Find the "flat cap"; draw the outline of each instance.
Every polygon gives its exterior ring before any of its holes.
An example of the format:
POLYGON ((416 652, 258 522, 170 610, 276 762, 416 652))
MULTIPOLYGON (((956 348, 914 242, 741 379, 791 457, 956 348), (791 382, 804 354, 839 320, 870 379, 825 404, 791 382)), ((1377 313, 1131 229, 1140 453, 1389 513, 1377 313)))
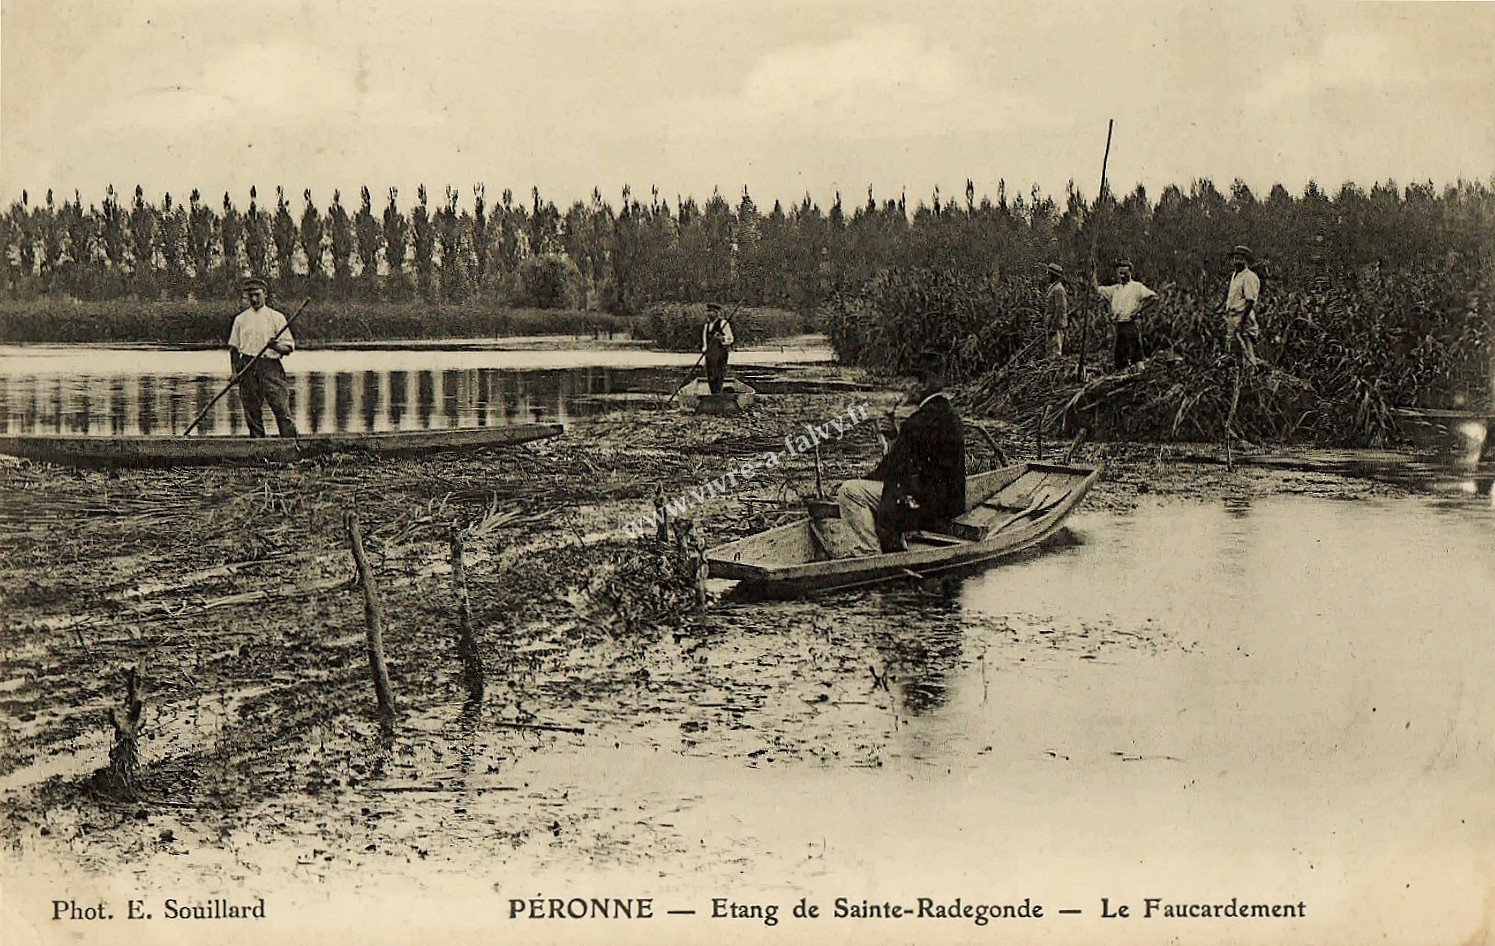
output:
POLYGON ((268 283, 262 278, 255 276, 251 276, 243 279, 241 283, 241 291, 249 291, 253 289, 268 290, 268 283))
POLYGON ((1062 265, 1054 262, 1047 263, 1047 271, 1056 275, 1063 275, 1064 271, 1062 265))

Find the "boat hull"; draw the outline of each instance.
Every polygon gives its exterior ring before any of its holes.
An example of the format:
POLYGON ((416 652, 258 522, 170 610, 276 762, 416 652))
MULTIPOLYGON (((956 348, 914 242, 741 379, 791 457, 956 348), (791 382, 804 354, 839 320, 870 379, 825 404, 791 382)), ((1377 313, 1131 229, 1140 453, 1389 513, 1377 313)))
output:
POLYGON ((712 577, 738 580, 746 592, 770 596, 797 596, 906 577, 923 578, 1004 559, 1044 543, 1056 534, 1101 473, 1101 466, 1024 463, 968 478, 968 514, 938 534, 916 533, 909 551, 843 559, 826 559, 808 518, 709 550, 708 565, 712 577), (1003 497, 1003 491, 1012 491, 1026 506, 986 505, 1003 497), (1061 495, 1041 491, 1052 477, 1065 477, 1061 495), (974 531, 982 533, 982 538, 963 538, 974 531), (989 507, 991 514, 983 524, 982 515, 989 507))
POLYGON ((196 466, 260 461, 285 462, 342 452, 395 456, 442 451, 507 446, 561 435, 563 426, 552 424, 523 424, 498 427, 368 433, 338 433, 305 435, 298 438, 204 437, 157 436, 115 437, 55 435, 0 436, 0 454, 76 466, 115 467, 151 467, 196 466))
POLYGON ((722 394, 711 394, 708 383, 703 379, 696 379, 681 389, 679 396, 680 405, 685 410, 705 414, 734 413, 748 408, 754 403, 757 392, 739 379, 730 378, 725 381, 722 394))

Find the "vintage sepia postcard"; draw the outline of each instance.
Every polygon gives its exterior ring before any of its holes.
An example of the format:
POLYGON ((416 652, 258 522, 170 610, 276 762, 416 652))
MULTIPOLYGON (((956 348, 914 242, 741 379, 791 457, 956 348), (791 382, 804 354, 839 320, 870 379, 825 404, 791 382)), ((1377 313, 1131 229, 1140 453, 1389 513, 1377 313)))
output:
POLYGON ((3 0, 0 24, 0 933, 5 944, 620 943, 1479 944, 1495 938, 1495 154, 1495 4, 567 0, 241 0, 3 0))

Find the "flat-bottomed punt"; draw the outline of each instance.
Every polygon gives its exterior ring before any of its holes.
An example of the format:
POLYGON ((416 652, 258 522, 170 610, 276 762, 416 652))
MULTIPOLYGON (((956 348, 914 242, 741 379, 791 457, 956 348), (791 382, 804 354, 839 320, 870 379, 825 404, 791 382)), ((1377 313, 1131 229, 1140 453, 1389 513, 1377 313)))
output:
POLYGON ((34 435, 0 436, 0 454, 75 466, 108 467, 150 467, 197 466, 256 461, 285 462, 342 452, 396 456, 441 451, 506 446, 557 436, 563 433, 563 426, 554 424, 520 424, 503 426, 362 433, 327 433, 303 435, 298 438, 231 436, 114 436, 34 435))
POLYGON ((1037 545, 1057 532, 1103 471, 1100 464, 1054 464, 1026 462, 967 477, 967 513, 933 528, 904 534, 907 550, 856 558, 829 558, 810 517, 717 547, 706 553, 711 577, 737 579, 751 592, 780 596, 805 594, 870 583, 902 576, 922 578, 959 567, 994 561, 1037 545))
POLYGON ((697 378, 681 389, 678 396, 681 407, 688 411, 705 414, 718 414, 733 413, 751 407, 756 397, 756 390, 737 378, 725 379, 721 394, 711 394, 707 380, 697 378))

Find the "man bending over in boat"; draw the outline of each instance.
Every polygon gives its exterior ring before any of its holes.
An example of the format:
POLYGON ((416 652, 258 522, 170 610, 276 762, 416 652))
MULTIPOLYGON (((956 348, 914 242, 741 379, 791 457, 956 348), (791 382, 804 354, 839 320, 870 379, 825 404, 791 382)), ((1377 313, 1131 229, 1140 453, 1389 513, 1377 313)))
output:
POLYGON ((243 372, 238 381, 247 426, 251 437, 266 437, 262 409, 267 403, 277 423, 279 436, 295 437, 299 434, 290 413, 288 384, 281 358, 293 352, 295 344, 284 315, 266 304, 268 285, 262 278, 250 277, 241 284, 249 305, 234 319, 228 344, 234 373, 243 372))
POLYGON ((937 351, 925 351, 915 362, 916 381, 904 403, 918 406, 898 430, 881 461, 866 479, 846 480, 837 491, 843 539, 827 550, 836 557, 854 557, 904 550, 903 533, 962 515, 966 507, 966 480, 963 426, 943 390, 943 356, 937 351))

